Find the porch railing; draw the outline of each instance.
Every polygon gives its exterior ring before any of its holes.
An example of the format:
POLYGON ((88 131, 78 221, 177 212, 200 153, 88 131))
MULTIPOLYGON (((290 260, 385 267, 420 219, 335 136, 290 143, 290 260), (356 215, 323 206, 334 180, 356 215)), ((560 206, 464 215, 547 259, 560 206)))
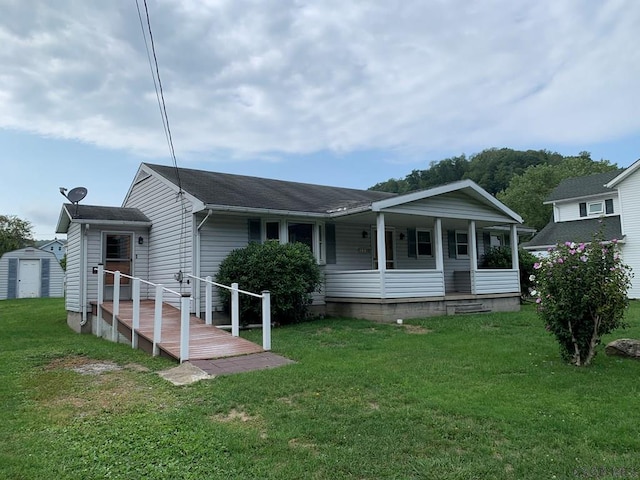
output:
POLYGON ((520 292, 520 275, 519 270, 505 269, 479 269, 471 273, 471 280, 475 294, 489 294, 512 293, 516 293, 520 292))
MULTIPOLYGON (((140 325, 140 288, 141 282, 155 288, 154 321, 152 347, 152 354, 155 356, 159 354, 159 345, 162 339, 162 314, 163 300, 165 292, 180 297, 180 350, 179 359, 181 363, 189 359, 189 331, 191 295, 175 291, 162 285, 151 282, 116 271, 105 270, 103 265, 98 265, 98 299, 96 335, 102 337, 102 312, 101 307, 104 302, 105 275, 113 275, 113 304, 111 328, 111 338, 114 343, 118 341, 117 319, 120 309, 120 286, 122 277, 130 279, 132 287, 132 327, 131 342, 132 348, 137 348, 140 325)), ((241 293, 261 298, 263 307, 263 349, 271 350, 270 292, 266 291, 260 295, 238 289, 235 282, 231 287, 215 284, 224 288, 229 288, 232 293, 232 312, 236 311, 232 329, 232 336, 239 336, 239 305, 238 294, 241 293)), ((211 305, 211 291, 208 295, 208 305, 211 305)), ((206 323, 211 325, 211 317, 206 323)), ((209 289, 215 282, 210 282, 209 289)))
POLYGON ((403 298, 444 296, 445 289, 443 272, 438 270, 389 270, 382 272, 375 270, 354 270, 348 271, 325 272, 325 292, 327 297, 356 298, 403 298))
POLYGON ((186 276, 196 280, 196 289, 200 289, 200 282, 205 282, 205 323, 212 326, 213 296, 213 286, 231 291, 231 331, 233 336, 239 336, 239 326, 240 322, 239 305, 239 294, 242 294, 261 299, 262 305, 262 318, 263 350, 271 350, 271 307, 270 292, 266 290, 259 294, 239 289, 238 283, 233 283, 229 286, 217 283, 213 281, 211 275, 203 278, 187 274, 186 276))

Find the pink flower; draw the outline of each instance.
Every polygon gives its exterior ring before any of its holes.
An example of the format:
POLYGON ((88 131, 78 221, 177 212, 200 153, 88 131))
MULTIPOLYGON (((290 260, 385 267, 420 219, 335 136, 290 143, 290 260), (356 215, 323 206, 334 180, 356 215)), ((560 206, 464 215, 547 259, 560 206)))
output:
POLYGON ((563 258, 561 257, 560 257, 555 261, 559 264, 563 264, 564 262, 563 258))
POLYGON ((583 254, 580 258, 581 261, 583 262, 587 262, 587 257, 584 255, 583 254))
POLYGON ((536 301, 537 304, 539 304, 543 301, 542 300, 541 298, 537 298, 536 301))
POLYGON ((535 264, 534 262, 533 268, 536 269, 536 270, 541 268, 541 263, 537 262, 535 264))

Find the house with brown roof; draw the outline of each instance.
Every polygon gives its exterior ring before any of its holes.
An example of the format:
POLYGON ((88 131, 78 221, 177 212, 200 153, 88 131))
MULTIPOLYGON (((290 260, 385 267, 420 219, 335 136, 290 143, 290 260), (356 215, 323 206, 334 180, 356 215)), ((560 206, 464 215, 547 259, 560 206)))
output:
MULTIPOLYGON (((68 234, 67 270, 68 280, 67 308, 70 325, 90 322, 90 305, 97 297, 96 266, 102 263, 107 270, 115 270, 192 295, 191 310, 199 316, 205 313, 204 288, 197 278, 215 277, 220 264, 231 251, 254 241, 302 242, 308 246, 323 271, 324 285, 314 298, 314 310, 321 314, 359 317, 383 321, 448 313, 459 305, 472 303, 485 310, 519 310, 520 297, 518 258, 514 252, 511 269, 487 270, 480 268, 482 254, 493 245, 509 245, 516 253, 521 217, 469 179, 417 192, 400 195, 373 191, 309 184, 142 163, 120 208, 64 204, 56 232, 68 234)), ((130 286, 125 280, 118 291, 121 299, 131 298, 130 286)), ((211 307, 217 314, 224 309, 215 296, 211 307)), ((113 294, 112 285, 106 285, 105 298, 113 294)))
MULTIPOLYGON (((530 241, 523 244, 523 248, 541 256, 560 242, 590 242, 596 232, 601 232, 605 241, 614 241, 619 242, 623 259, 634 271, 640 271, 640 214, 637 209, 640 204, 640 159, 627 168, 603 173, 565 179, 550 194, 544 203, 553 205, 553 219, 530 241)), ((629 298, 640 298, 640 283, 636 280, 629 291, 629 298)))

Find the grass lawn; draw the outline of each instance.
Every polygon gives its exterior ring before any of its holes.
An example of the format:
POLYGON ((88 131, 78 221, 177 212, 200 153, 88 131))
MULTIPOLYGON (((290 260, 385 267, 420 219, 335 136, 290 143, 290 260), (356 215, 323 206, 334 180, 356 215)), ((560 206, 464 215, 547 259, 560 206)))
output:
MULTIPOLYGON (((362 320, 328 319, 273 330, 273 350, 298 363, 275 369, 220 377, 177 388, 154 373, 175 364, 91 336, 75 334, 66 327, 63 301, 56 299, 0 300, 0 478, 5 479, 453 479, 507 479, 640 478, 640 362, 606 356, 602 345, 592 367, 581 369, 562 364, 555 341, 544 329, 531 306, 521 312, 433 318, 396 325, 381 325, 362 320), (70 369, 88 359, 116 362, 123 369, 97 375, 84 375, 70 369)), ((640 304, 633 301, 627 319, 632 326, 605 338, 640 337, 640 304)), ((243 333, 248 338, 260 342, 261 331, 243 333)))

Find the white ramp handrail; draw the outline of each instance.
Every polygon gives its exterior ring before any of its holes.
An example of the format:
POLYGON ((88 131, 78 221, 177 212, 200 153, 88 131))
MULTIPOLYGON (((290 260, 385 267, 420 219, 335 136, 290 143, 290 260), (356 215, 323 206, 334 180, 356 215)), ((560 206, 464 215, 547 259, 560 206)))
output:
POLYGON ((199 292, 199 282, 205 282, 205 324, 212 325, 212 287, 215 286, 219 288, 228 289, 231 293, 231 330, 233 336, 239 336, 239 326, 240 322, 239 305, 239 294, 243 294, 262 299, 262 314, 263 350, 271 350, 271 313, 270 292, 266 290, 259 294, 239 289, 238 283, 233 283, 229 286, 217 283, 213 281, 211 275, 203 278, 187 274, 186 276, 196 280, 196 288, 199 292))
POLYGON ((179 362, 189 361, 189 344, 190 294, 181 293, 158 284, 125 274, 119 271, 111 271, 104 269, 103 265, 99 264, 97 269, 98 277, 98 299, 96 335, 102 337, 101 306, 104 302, 104 279, 107 274, 113 275, 114 279, 112 328, 111 333, 111 341, 118 342, 117 318, 119 314, 120 294, 120 285, 122 277, 130 279, 132 283, 133 316, 131 342, 132 348, 138 348, 138 334, 140 326, 140 283, 144 283, 155 288, 155 302, 152 353, 156 357, 159 353, 159 344, 162 338, 162 310, 164 291, 180 297, 180 310, 181 314, 180 325, 180 347, 179 362))

